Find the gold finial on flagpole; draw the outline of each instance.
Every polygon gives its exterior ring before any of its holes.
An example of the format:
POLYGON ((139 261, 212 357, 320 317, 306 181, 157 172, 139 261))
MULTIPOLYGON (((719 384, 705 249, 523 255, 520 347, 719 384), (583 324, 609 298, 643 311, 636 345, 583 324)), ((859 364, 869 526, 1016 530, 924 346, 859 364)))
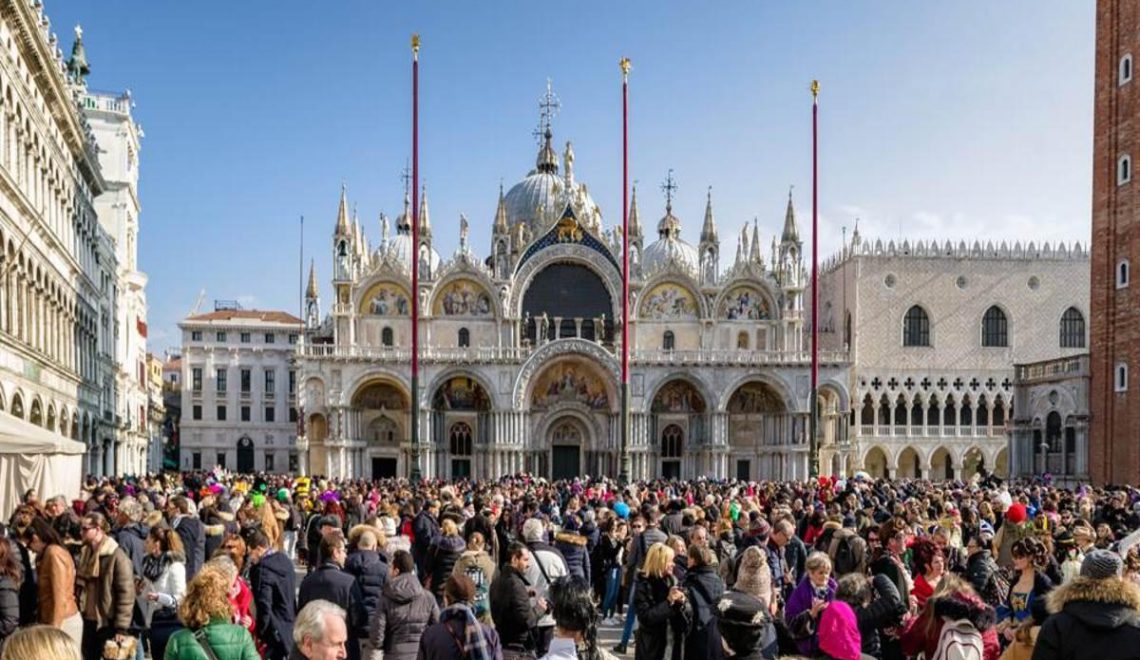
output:
POLYGON ((811 84, 810 88, 813 98, 818 97, 820 86, 818 80, 813 80, 811 84))
POLYGON ((631 60, 627 57, 622 57, 619 61, 619 65, 621 68, 623 74, 623 78, 627 78, 631 67, 631 60))
POLYGON ((419 33, 414 33, 411 37, 411 45, 414 55, 418 55, 419 50, 421 41, 419 33))

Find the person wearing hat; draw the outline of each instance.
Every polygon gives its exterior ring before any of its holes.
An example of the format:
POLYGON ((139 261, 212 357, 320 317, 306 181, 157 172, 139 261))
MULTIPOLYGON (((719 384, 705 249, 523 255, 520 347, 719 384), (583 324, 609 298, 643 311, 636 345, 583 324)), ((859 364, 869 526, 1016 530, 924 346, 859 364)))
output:
POLYGON ((1136 658, 1140 652, 1140 587, 1121 578, 1123 562, 1119 555, 1111 551, 1098 549, 1088 553, 1082 563, 1079 576, 1051 592, 1047 598, 1047 607, 1051 615, 1042 626, 1035 645, 1033 660, 1047 660, 1084 657, 1106 660, 1136 658))
POLYGON ((747 592, 734 588, 723 593, 717 604, 717 627, 726 655, 736 660, 760 660, 764 658, 772 658, 775 654, 765 654, 765 649, 773 647, 775 635, 771 616, 765 603, 755 596, 747 592))

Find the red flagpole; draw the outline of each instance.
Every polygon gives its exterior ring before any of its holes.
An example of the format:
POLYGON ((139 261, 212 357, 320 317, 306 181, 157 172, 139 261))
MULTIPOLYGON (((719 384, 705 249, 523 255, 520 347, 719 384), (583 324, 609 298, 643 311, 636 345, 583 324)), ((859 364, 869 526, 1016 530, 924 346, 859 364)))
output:
POLYGON ((418 394, 419 348, 418 343, 419 300, 418 289, 419 244, 418 173, 418 53, 420 45, 420 36, 413 33, 411 41, 413 55, 412 72, 412 184, 411 232, 413 247, 411 254, 411 326, 412 330, 411 349, 411 426, 413 453, 410 478, 414 483, 421 480, 418 394))
POLYGON ((812 478, 818 477, 820 468, 819 462, 818 421, 818 379, 819 365, 818 342, 818 246, 819 238, 818 215, 818 100, 819 84, 814 79, 811 86, 813 100, 812 123, 812 264, 811 287, 811 395, 810 408, 811 412, 809 448, 810 474, 812 478))
POLYGON ((623 229, 621 344, 622 348, 621 421, 619 480, 622 485, 628 483, 630 476, 630 458, 628 453, 630 429, 629 354, 629 238, 628 165, 628 75, 630 68, 630 60, 624 57, 619 61, 622 72, 623 140, 622 154, 623 158, 623 211, 622 215, 623 229))

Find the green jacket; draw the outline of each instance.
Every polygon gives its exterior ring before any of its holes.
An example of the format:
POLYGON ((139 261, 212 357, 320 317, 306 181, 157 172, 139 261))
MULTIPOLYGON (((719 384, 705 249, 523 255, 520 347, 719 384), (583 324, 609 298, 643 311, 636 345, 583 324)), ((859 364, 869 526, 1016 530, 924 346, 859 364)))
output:
MULTIPOLYGON (((206 627, 206 638, 219 660, 260 660, 253 638, 244 627, 222 621, 214 621, 206 627)), ((210 660, 190 629, 182 629, 175 633, 169 640, 165 653, 165 660, 210 660)))

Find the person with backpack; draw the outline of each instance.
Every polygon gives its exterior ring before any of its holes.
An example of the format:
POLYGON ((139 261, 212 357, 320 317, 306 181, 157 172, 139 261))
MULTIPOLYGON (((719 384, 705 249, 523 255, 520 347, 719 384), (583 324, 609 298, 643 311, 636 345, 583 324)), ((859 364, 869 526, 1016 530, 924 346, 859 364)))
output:
POLYGON ((688 551, 688 571, 680 586, 686 593, 683 611, 688 625, 684 640, 684 660, 720 660, 723 656, 722 642, 716 628, 717 606, 724 591, 724 583, 717 573, 715 552, 707 546, 692 544, 688 551))
POLYGON ((464 575, 471 579, 475 587, 475 594, 471 602, 476 617, 481 623, 492 624, 489 599, 489 589, 495 577, 496 569, 495 565, 489 554, 485 550, 485 540, 483 534, 477 531, 472 531, 468 538, 466 550, 457 558, 452 571, 452 575, 464 575))
POLYGON ((938 588, 920 615, 912 619, 900 635, 902 650, 907 657, 914 657, 921 654, 932 660, 999 660, 1001 647, 994 624, 994 611, 973 590, 969 585, 955 575, 949 574, 941 580, 938 588))
POLYGON ((832 534, 826 551, 832 562, 834 574, 837 579, 852 573, 865 574, 868 556, 867 543, 855 530, 845 526, 837 530, 832 534))

